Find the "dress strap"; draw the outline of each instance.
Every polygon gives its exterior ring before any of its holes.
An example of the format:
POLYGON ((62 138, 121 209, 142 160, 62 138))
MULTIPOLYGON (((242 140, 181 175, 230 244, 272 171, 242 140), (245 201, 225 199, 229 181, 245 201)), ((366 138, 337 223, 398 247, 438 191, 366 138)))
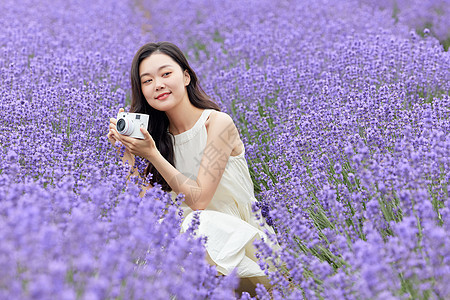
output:
POLYGON ((200 125, 204 125, 209 116, 214 110, 215 109, 205 109, 202 113, 202 114, 199 121, 200 125))
POLYGON ((200 117, 192 128, 182 133, 176 135, 172 135, 175 141, 178 145, 182 144, 188 141, 197 135, 197 134, 205 123, 207 119, 213 110, 214 109, 205 109, 202 113, 200 117))

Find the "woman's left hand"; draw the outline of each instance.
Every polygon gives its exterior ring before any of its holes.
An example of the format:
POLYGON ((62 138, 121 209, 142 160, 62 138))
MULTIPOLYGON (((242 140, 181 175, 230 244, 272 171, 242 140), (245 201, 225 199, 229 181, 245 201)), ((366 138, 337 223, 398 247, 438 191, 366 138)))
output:
POLYGON ((141 127, 140 129, 144 136, 144 140, 121 135, 121 139, 120 139, 123 145, 127 148, 130 153, 147 159, 151 162, 153 157, 159 154, 159 150, 157 148, 153 139, 149 133, 145 128, 141 127))

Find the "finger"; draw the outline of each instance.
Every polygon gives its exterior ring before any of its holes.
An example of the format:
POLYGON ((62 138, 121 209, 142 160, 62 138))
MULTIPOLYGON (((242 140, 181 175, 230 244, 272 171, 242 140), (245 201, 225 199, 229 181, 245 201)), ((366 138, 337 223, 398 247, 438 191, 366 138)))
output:
POLYGON ((110 124, 113 124, 115 127, 117 123, 117 119, 113 118, 110 118, 110 124))
POLYGON ((117 131, 117 129, 116 125, 112 124, 110 124, 109 127, 110 130, 113 130, 117 131))
POLYGON ((123 144, 123 141, 120 136, 116 135, 114 135, 115 140, 118 141, 122 142, 123 144))
POLYGON ((115 139, 119 141, 122 141, 122 137, 124 137, 118 133, 115 129, 111 129, 111 131, 115 139))
POLYGON ((142 127, 140 127, 140 130, 142 134, 143 134, 145 139, 147 140, 152 138, 150 134, 149 133, 146 128, 142 127))
POLYGON ((107 134, 108 139, 109 139, 113 138, 113 135, 110 129, 107 134))
POLYGON ((136 140, 135 138, 130 137, 122 135, 121 134, 121 139, 123 143, 125 143, 129 145, 133 144, 136 140))
POLYGON ((107 136, 110 143, 115 147, 117 147, 116 143, 118 142, 117 139, 116 140, 114 136, 110 131, 107 136))

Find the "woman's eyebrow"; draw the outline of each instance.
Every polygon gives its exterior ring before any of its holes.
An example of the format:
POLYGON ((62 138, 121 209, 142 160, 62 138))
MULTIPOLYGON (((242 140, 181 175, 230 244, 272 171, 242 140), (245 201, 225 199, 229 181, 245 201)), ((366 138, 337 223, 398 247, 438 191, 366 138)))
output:
MULTIPOLYGON (((171 65, 168 64, 164 65, 158 68, 158 71, 164 68, 169 67, 174 67, 171 65)), ((140 78, 144 77, 142 76, 150 75, 150 73, 144 73, 140 75, 140 78)))

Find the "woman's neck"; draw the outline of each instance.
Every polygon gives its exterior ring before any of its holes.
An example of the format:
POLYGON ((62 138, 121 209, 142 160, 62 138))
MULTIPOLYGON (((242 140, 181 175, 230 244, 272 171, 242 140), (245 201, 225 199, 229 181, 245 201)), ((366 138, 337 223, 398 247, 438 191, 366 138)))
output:
POLYGON ((169 111, 166 111, 166 114, 169 120, 169 132, 175 135, 185 132, 193 127, 200 117, 204 109, 198 108, 194 106, 189 102, 184 105, 179 105, 175 107, 169 111))

